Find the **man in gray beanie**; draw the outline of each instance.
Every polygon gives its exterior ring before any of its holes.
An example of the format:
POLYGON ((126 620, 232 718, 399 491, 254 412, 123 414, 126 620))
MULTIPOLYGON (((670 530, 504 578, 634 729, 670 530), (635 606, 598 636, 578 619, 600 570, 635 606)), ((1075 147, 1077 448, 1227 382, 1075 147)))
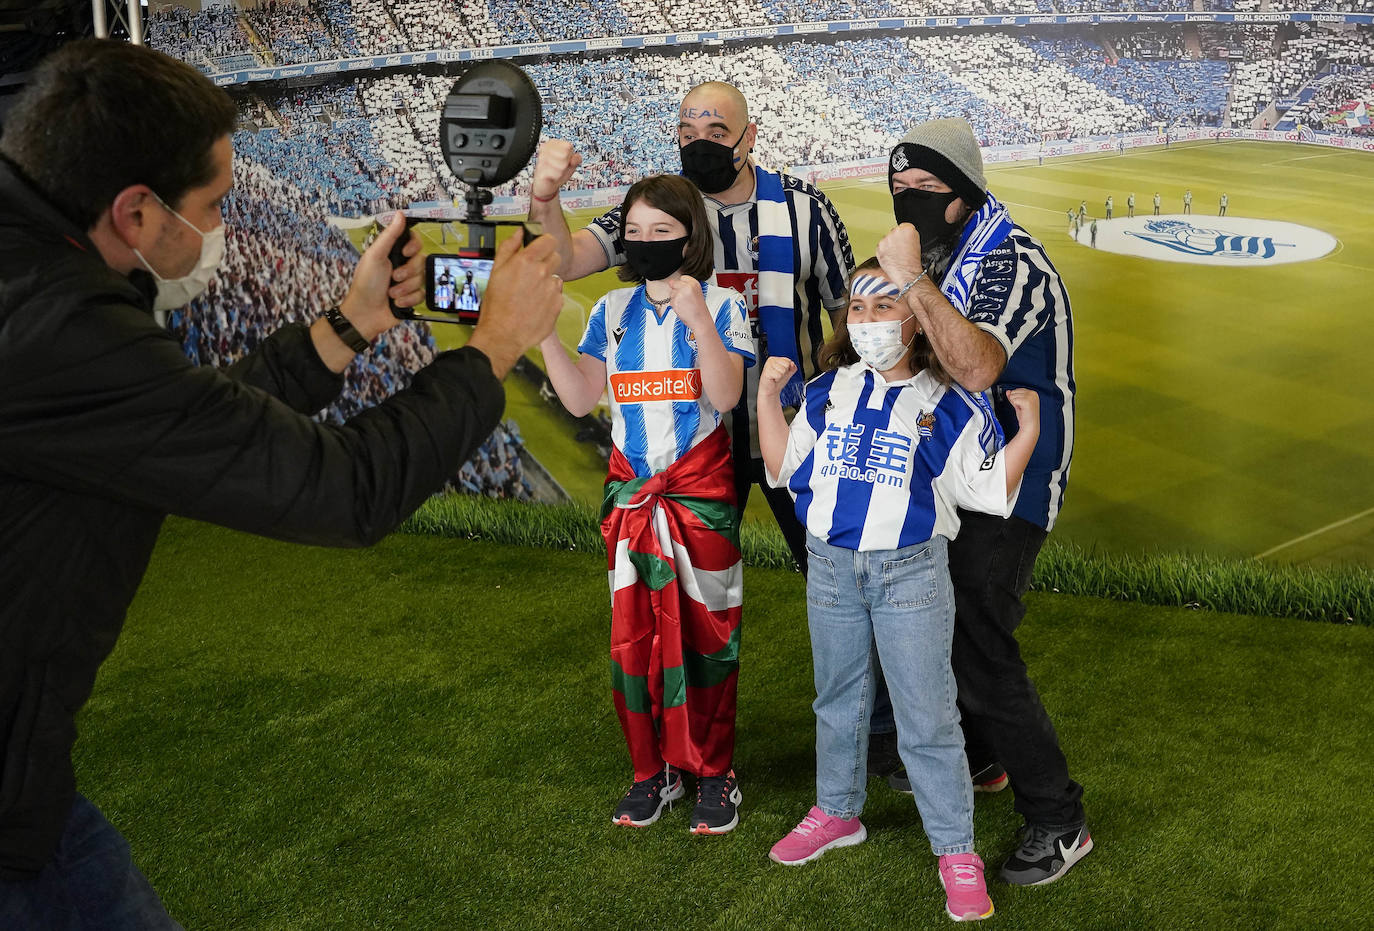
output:
MULTIPOLYGON (((998 791, 1010 782, 1026 826, 1021 844, 1000 869, 1004 881, 1025 886, 1053 882, 1092 849, 1079 784, 1072 780, 1054 728, 1022 661, 1014 632, 1025 614, 1024 598, 1035 560, 1060 510, 1072 453, 1074 396, 1071 313, 1068 295, 1043 246, 1015 223, 988 189, 980 150, 971 126, 963 119, 939 119, 916 125, 890 153, 889 178, 897 226, 877 246, 883 271, 900 286, 906 302, 948 373, 970 392, 995 389, 997 415, 1008 438, 1016 432, 1016 419, 1002 395, 1009 388, 1034 388, 1040 396, 1041 430, 1010 519, 959 509, 960 531, 949 547, 949 565, 957 602, 952 654, 972 779, 970 791, 998 791)), ((900 789, 908 783, 896 768, 892 719, 883 693, 875 708, 870 769, 900 789)))

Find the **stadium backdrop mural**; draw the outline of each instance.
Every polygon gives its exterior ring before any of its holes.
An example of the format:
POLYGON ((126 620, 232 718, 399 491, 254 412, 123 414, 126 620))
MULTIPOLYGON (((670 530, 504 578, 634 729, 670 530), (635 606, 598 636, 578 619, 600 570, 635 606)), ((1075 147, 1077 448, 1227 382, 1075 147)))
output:
MULTIPOLYGON (((1192 550, 1302 563, 1374 562, 1374 506, 1360 477, 1374 461, 1374 431, 1354 391, 1366 366, 1355 340, 1374 230, 1370 113, 1374 93, 1374 1, 1302 3, 1303 13, 1238 0, 1115 2, 1111 0, 987 0, 988 16, 955 15, 953 0, 841 0, 818 7, 790 0, 746 0, 720 5, 718 29, 702 33, 692 3, 464 4, 278 0, 252 5, 155 6, 148 19, 148 43, 199 66, 232 92, 241 109, 225 265, 206 295, 170 321, 190 358, 221 365, 248 351, 282 321, 326 307, 339 293, 374 216, 400 207, 433 220, 418 228, 429 252, 451 251, 463 189, 446 169, 437 143, 439 105, 465 60, 510 56, 528 71, 544 99, 544 137, 570 139, 585 160, 563 198, 573 229, 591 221, 643 174, 679 170, 674 129, 682 93, 701 80, 729 80, 744 91, 759 129, 756 159, 817 184, 834 201, 862 259, 892 224, 883 157, 911 123, 944 115, 967 117, 985 148, 991 189, 1047 248, 1066 279, 1076 312, 1080 435, 1058 538, 1105 551, 1192 550), (315 293, 318 309, 290 310, 279 294, 315 293)), ((456 492, 541 501, 598 499, 610 443, 606 410, 575 420, 562 411, 533 352, 508 381, 507 420, 450 482, 456 492)), ((405 386, 408 372, 465 338, 466 327, 398 325, 349 369, 344 397, 321 416, 338 421, 405 386)), ((615 280, 608 274, 569 284, 559 332, 565 347, 576 347, 589 307, 615 280)), ((528 203, 529 170, 497 191, 492 212, 518 216, 528 203)))

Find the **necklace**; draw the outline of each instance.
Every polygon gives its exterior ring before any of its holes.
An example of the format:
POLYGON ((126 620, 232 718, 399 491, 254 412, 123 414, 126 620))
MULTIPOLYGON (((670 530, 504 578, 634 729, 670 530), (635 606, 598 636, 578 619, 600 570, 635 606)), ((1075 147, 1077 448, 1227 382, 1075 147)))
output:
POLYGON ((646 300, 652 305, 657 308, 662 308, 667 306, 671 300, 671 296, 660 300, 656 300, 650 296, 646 287, 644 294, 646 300))

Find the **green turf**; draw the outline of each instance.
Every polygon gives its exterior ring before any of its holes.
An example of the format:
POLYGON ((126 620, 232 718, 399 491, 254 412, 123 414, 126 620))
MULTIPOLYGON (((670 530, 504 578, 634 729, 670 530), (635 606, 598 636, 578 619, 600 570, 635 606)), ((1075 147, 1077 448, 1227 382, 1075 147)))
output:
MULTIPOLYGON (((1162 606, 1185 607, 1269 617, 1374 625, 1374 573, 1362 566, 1278 566, 1253 560, 1174 553, 1124 555, 1089 552, 1051 537, 1037 558, 1031 590, 1093 596, 1162 606)), ((407 532, 547 549, 604 553, 597 508, 577 501, 557 506, 454 494, 431 497, 401 528, 407 532)), ((746 566, 793 569, 793 557, 774 526, 762 521, 743 523, 739 546, 746 566)))
MULTIPOLYGON (((1055 537, 1087 548, 1116 553, 1183 551, 1314 565, 1344 562, 1374 565, 1374 496, 1367 477, 1374 473, 1374 407, 1362 393, 1369 352, 1362 338, 1374 257, 1374 160, 1365 154, 1303 146, 1232 142, 1186 145, 988 170, 990 188, 1011 208, 1014 217, 1045 243, 1069 287, 1075 313, 1079 427, 1069 493, 1055 537), (1183 187, 1191 187, 1199 216, 1213 210, 1222 189, 1230 194, 1230 215, 1280 219, 1322 228, 1341 242, 1334 254, 1313 262, 1247 270, 1169 263, 1091 250, 1070 240, 1063 212, 1085 199, 1094 214, 1110 192, 1124 216, 1126 194, 1133 190, 1143 213, 1158 189, 1166 211, 1179 211, 1183 187)), ((849 228, 857 258, 867 257, 891 223, 890 201, 881 183, 847 182, 824 186, 849 228)), ((521 426, 538 456, 542 445, 555 453, 546 463, 577 496, 595 498, 601 476, 566 476, 583 465, 548 436, 568 428, 533 405, 519 409, 521 426)), ((604 275, 568 285, 568 304, 559 328, 566 344, 574 346, 588 307, 617 281, 604 275)), ((760 520, 767 511, 751 500, 751 516, 760 520)), ((586 211, 572 221, 576 228, 594 213, 586 211)))
MULTIPOLYGON (((628 765, 608 693, 606 584, 602 557, 399 535, 370 550, 342 552, 287 546, 173 519, 168 524, 121 640, 80 719, 79 785, 131 840, 137 860, 186 928, 302 929, 635 928, 945 928, 933 863, 910 801, 877 787, 864 813, 872 840, 796 870, 770 864, 765 852, 812 804, 813 715, 803 590, 795 573, 748 571, 737 761, 745 798, 740 829, 723 839, 690 838, 681 807, 644 832, 612 827, 607 816, 627 783, 628 765)), ((1098 849, 1060 884, 1026 891, 993 884, 997 928, 1363 928, 1372 891, 1366 855, 1374 821, 1366 785, 1374 704, 1366 679, 1374 659, 1374 631, 1036 594, 1021 640, 1085 796, 1098 849)), ((1008 793, 977 801, 978 850, 995 863, 1010 848, 1017 820, 1008 793)))

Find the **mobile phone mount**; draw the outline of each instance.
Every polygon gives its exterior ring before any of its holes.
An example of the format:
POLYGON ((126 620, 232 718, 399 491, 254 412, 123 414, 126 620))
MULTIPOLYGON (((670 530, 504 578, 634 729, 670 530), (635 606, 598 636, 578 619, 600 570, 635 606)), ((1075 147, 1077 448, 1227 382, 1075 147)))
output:
MULTIPOLYGON (((538 90, 523 69, 501 59, 477 63, 464 71, 452 87, 442 107, 440 118, 440 146, 446 162, 455 176, 468 188, 465 197, 469 249, 495 249, 496 222, 485 220, 485 207, 493 202, 492 188, 506 183, 524 169, 536 152, 542 125, 542 104, 538 90)), ((411 225, 420 221, 407 217, 407 234, 397 239, 389 255, 393 268, 405 263, 402 251, 411 225)), ((392 303, 392 310, 399 318, 411 314, 392 303)))

